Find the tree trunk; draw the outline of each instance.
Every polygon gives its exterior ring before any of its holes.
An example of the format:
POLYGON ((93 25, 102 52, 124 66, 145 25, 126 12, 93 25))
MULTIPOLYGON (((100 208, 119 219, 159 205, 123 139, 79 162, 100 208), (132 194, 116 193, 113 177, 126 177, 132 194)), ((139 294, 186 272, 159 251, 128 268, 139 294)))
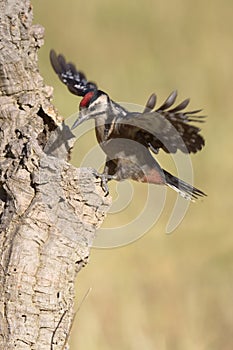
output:
POLYGON ((69 129, 65 127, 50 101, 52 97, 52 88, 45 86, 38 70, 37 59, 37 51, 43 43, 43 28, 38 25, 32 25, 32 8, 29 0, 0 0, 0 233, 1 264, 0 271, 0 349, 24 349, 57 350, 66 348, 73 317, 74 289, 74 282, 76 274, 87 262, 95 231, 103 220, 110 203, 104 196, 103 192, 91 169, 76 169, 67 162, 70 150, 75 140, 69 129))

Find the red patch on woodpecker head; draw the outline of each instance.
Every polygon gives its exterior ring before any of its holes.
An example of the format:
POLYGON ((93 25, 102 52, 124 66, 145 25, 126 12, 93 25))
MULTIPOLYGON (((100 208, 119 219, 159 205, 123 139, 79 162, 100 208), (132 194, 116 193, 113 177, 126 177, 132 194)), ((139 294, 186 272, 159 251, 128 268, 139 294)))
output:
POLYGON ((89 91, 91 92, 86 93, 82 100, 81 101, 79 105, 79 107, 80 109, 88 107, 90 101, 94 94, 94 91, 89 91))

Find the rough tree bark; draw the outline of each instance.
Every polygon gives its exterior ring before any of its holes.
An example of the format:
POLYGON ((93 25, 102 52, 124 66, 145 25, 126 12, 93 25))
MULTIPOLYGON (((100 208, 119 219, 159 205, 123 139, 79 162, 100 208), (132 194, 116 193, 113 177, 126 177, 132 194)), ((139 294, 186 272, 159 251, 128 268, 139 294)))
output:
POLYGON ((37 61, 37 52, 43 41, 43 28, 38 25, 32 25, 32 8, 29 0, 0 0, 0 257, 1 261, 0 274, 0 349, 24 349, 57 350, 66 348, 73 316, 74 282, 77 272, 86 264, 89 254, 89 248, 93 240, 96 228, 101 224, 110 203, 105 197, 100 185, 90 169, 77 169, 68 163, 69 152, 74 142, 73 136, 65 127, 51 103, 52 89, 44 84, 38 70, 37 61))

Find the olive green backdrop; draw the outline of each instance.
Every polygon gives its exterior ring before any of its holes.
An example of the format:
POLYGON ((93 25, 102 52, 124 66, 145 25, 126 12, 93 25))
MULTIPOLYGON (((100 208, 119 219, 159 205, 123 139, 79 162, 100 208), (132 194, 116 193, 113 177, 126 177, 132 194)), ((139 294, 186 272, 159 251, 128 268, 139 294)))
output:
MULTIPOLYGON (((116 0, 90 0, 46 1, 33 1, 35 22, 45 26, 45 45, 40 51, 40 67, 47 84, 54 86, 54 103, 61 114, 67 117, 76 112, 80 99, 68 93, 52 71, 48 58, 49 50, 53 48, 77 64, 93 80, 115 100, 143 104, 150 93, 156 91, 161 103, 173 89, 178 89, 181 98, 191 97, 191 109, 203 108, 208 119, 203 128, 206 141, 206 149, 191 158, 195 174, 195 185, 208 193, 208 197, 201 201, 190 205, 188 212, 179 227, 170 235, 165 234, 165 227, 177 196, 168 189, 165 207, 157 224, 140 240, 121 248, 105 250, 92 249, 90 264, 77 277, 77 307, 90 287, 91 291, 78 312, 72 329, 71 350, 81 349, 90 350, 136 350, 141 349, 176 350, 229 350, 233 348, 233 236, 232 227, 233 115, 232 111, 233 89, 233 1, 206 1, 200 0, 157 1, 147 0, 128 1, 116 0)), ((113 227, 121 222, 125 223, 139 212, 145 196, 145 186, 139 184, 134 189, 132 203, 127 209, 107 219, 105 226, 113 227)), ((75 149, 75 158, 82 158, 96 143, 94 135, 81 142, 75 149)), ((174 169, 167 155, 160 155, 159 160, 169 171, 174 169)), ((113 197, 117 197, 115 184, 111 184, 113 197)), ((155 194, 154 205, 157 206, 155 194)))

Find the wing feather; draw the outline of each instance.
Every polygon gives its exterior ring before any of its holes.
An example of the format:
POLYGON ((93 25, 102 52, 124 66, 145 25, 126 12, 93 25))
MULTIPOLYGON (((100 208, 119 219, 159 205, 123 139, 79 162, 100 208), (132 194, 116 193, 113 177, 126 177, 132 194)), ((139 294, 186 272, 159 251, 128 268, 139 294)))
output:
POLYGON ((61 81, 66 85, 70 92, 71 92, 76 95, 81 96, 85 96, 86 93, 97 90, 97 85, 94 83, 87 80, 85 75, 82 71, 78 71, 73 63, 67 63, 63 55, 57 55, 55 51, 51 49, 50 54, 50 61, 53 68, 56 73, 61 81))
MULTIPOLYGON (((161 149, 168 153, 175 153, 178 149, 184 153, 195 153, 200 150, 201 150, 205 143, 204 139, 200 134, 201 129, 190 123, 203 122, 205 117, 197 114, 202 111, 200 109, 188 112, 183 111, 189 104, 190 100, 186 99, 171 109, 175 102, 177 97, 177 91, 173 91, 159 108, 151 112, 147 107, 143 113, 129 113, 125 116, 117 119, 118 127, 118 131, 121 137, 129 137, 137 141, 150 148, 154 153, 158 153, 160 148, 161 149)), ((153 97, 151 105, 154 105, 156 101, 156 97, 153 97)), ((150 104, 149 99, 146 106, 150 104)))

